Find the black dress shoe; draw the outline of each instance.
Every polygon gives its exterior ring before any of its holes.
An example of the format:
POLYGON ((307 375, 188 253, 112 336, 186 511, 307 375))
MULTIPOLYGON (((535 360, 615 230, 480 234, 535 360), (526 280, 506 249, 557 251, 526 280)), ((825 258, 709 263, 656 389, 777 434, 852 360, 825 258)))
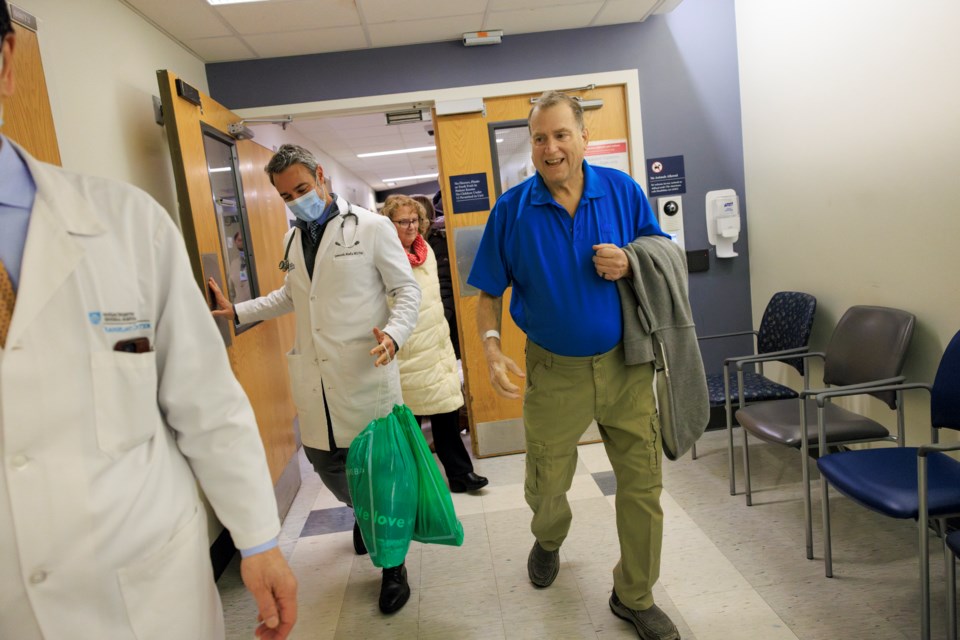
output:
POLYGON ((475 491, 487 485, 489 481, 486 477, 480 476, 472 471, 468 473, 448 478, 451 492, 457 493, 461 493, 469 491, 475 491))
POLYGON ((528 557, 528 576, 532 584, 540 588, 545 588, 551 585, 554 581, 558 574, 560 562, 559 559, 559 550, 547 551, 535 541, 528 557))
POLYGON ((353 528, 353 545, 357 555, 364 555, 368 553, 357 521, 355 521, 353 528))
POLYGON ((410 588, 407 579, 407 571, 402 563, 399 567, 382 569, 382 584, 379 599, 379 607, 382 613, 389 614, 397 611, 405 605, 410 596, 410 588))
POLYGON ((655 605, 645 610, 636 610, 628 608, 620 600, 614 590, 609 601, 609 606, 615 615, 633 624, 642 640, 680 640, 680 635, 678 629, 665 612, 655 605))

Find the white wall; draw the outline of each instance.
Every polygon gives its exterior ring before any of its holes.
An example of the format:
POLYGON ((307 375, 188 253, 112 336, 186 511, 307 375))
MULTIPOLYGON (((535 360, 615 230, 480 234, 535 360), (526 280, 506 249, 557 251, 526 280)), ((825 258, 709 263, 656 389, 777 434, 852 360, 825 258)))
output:
MULTIPOLYGON (((810 292, 819 299, 813 346, 823 349, 838 318, 852 304, 871 304, 898 307, 915 313, 918 321, 905 372, 911 379, 931 381, 943 349, 960 325, 960 81, 960 40, 956 36, 960 7, 956 0, 924 0, 908 3, 889 0, 808 0, 800 1, 736 0, 747 209, 749 217, 753 312, 757 323, 772 292, 793 289, 810 292)), ((907 400, 907 416, 929 426, 926 396, 913 391, 907 400)), ((908 431, 908 441, 927 440, 927 432, 919 426, 908 431)), ((878 403, 862 401, 848 406, 869 408, 876 417, 878 403)))
POLYGON ((372 211, 376 211, 375 191, 369 185, 315 146, 314 142, 297 132, 295 124, 289 125, 285 131, 280 125, 268 124, 249 125, 255 135, 254 141, 269 149, 276 150, 281 145, 287 143, 297 144, 311 151, 315 156, 323 169, 325 177, 330 178, 333 191, 350 202, 372 211))
POLYGON ((131 183, 147 191, 173 214, 178 210, 166 131, 154 122, 152 96, 159 95, 156 70, 169 69, 202 91, 208 91, 204 64, 118 0, 13 0, 15 4, 37 17, 40 48, 63 165, 67 169, 114 178, 131 183))

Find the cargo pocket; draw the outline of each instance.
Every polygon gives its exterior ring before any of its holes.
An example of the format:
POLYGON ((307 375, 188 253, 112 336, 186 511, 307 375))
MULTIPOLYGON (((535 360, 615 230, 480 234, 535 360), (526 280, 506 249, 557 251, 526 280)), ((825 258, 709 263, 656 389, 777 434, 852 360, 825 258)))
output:
POLYGON ((661 426, 657 414, 650 415, 652 438, 650 448, 650 463, 653 470, 658 470, 660 466, 662 458, 662 449, 661 426))
POLYGON ((543 442, 533 441, 527 441, 525 490, 533 495, 541 497, 547 497, 563 495, 571 488, 577 460, 575 446, 561 450, 551 447, 543 442))
POLYGON ((153 438, 162 424, 157 403, 157 383, 156 352, 132 353, 113 351, 98 351, 91 354, 91 364, 94 410, 98 445, 101 451, 112 458, 116 458, 153 438))

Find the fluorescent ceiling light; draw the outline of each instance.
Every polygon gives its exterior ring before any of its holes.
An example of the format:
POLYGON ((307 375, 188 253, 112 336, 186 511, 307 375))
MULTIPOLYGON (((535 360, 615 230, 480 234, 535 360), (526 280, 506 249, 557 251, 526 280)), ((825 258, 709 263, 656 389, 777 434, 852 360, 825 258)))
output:
POLYGON ((216 6, 219 5, 237 4, 242 3, 259 2, 268 1, 266 0, 207 0, 208 4, 216 6))
POLYGON ((233 168, 229 166, 227 167, 208 168, 208 173, 225 172, 231 171, 234 169, 233 168))
POLYGON ((395 182, 394 182, 385 182, 386 186, 392 187, 397 185, 396 184, 395 182))
POLYGON ((438 173, 431 173, 429 174, 425 174, 410 176, 385 179, 384 178, 384 182, 395 182, 412 180, 436 178, 438 175, 438 173))
POLYGON ((400 154, 421 152, 428 151, 435 151, 435 145, 421 147, 404 149, 357 154, 357 158, 363 158, 394 155, 400 154))

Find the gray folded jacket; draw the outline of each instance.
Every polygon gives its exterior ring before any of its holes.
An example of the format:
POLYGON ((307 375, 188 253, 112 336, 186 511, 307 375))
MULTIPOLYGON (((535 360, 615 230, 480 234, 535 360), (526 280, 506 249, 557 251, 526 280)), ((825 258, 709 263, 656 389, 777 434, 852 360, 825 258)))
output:
POLYGON ((704 431, 709 420, 709 400, 705 374, 688 297, 686 260, 683 250, 670 239, 662 236, 642 236, 623 248, 631 265, 632 277, 617 280, 624 322, 624 344, 626 363, 630 365, 655 361, 657 398, 664 453, 671 460, 676 460, 689 450, 704 431))

